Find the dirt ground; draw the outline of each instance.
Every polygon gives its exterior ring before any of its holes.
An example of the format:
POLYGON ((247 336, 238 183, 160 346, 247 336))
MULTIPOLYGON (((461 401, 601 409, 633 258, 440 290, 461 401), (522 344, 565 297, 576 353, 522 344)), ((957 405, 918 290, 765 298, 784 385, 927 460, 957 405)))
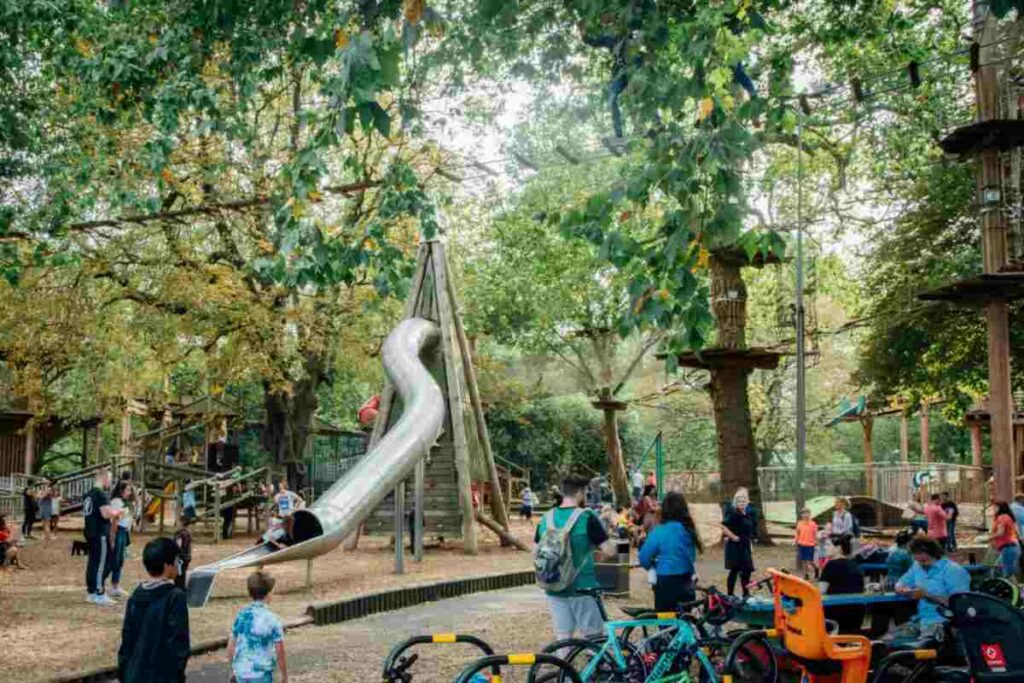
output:
MULTIPOLYGON (((57 541, 37 541, 22 551, 28 572, 0 571, 0 609, 4 626, 0 630, 0 652, 4 652, 5 671, 24 681, 36 681, 113 663, 118 645, 123 607, 102 608, 86 603, 83 578, 85 557, 70 557, 70 540, 81 538, 79 529, 63 529, 57 541)), ((429 548, 422 564, 412 563, 407 555, 405 576, 393 574, 393 552, 385 538, 363 538, 359 550, 351 554, 339 549, 314 561, 313 590, 304 590, 305 563, 277 565, 269 569, 278 579, 273 608, 285 621, 300 617, 310 602, 345 597, 419 583, 530 568, 529 553, 500 548, 494 535, 481 529, 481 555, 471 558, 464 556, 457 541, 444 548, 429 548)), ((208 607, 190 612, 193 643, 227 635, 235 612, 247 602, 244 585, 246 569, 220 576, 208 607)), ((360 631, 359 621, 344 627, 354 629, 367 644, 348 653, 330 652, 337 681, 371 680, 391 644, 403 634, 397 631, 360 631), (352 657, 354 662, 341 662, 343 656, 352 657)), ((548 623, 547 610, 522 608, 514 619, 469 619, 465 629, 486 629, 504 648, 533 649, 543 644, 548 623)), ((702 582, 725 586, 721 549, 714 546, 720 539, 718 506, 712 504, 691 506, 707 551, 698 563, 702 582)), ((252 537, 239 537, 218 546, 196 539, 193 565, 217 560, 250 544, 252 537)), ((785 545, 754 549, 758 568, 793 565, 793 546, 785 545)), ((129 591, 142 579, 141 549, 151 535, 134 537, 122 584, 129 591)), ((651 596, 642 571, 633 571, 634 601, 649 602, 651 596)), ((296 643, 325 638, 331 630, 306 627, 293 632, 296 643)), ((524 540, 533 534, 526 524, 517 520, 512 531, 524 540)))
MULTIPOLYGON (((286 637, 291 681, 298 683, 328 681, 332 683, 359 683, 379 679, 384 659, 395 644, 410 636, 443 632, 452 632, 475 635, 487 642, 499 653, 538 651, 553 638, 549 615, 542 591, 530 586, 491 593, 478 594, 419 606, 336 625, 323 627, 307 626, 290 631, 286 637)), ((475 658, 475 651, 467 645, 416 648, 420 657, 413 670, 414 680, 438 683, 450 682, 464 666, 475 658)), ((228 671, 224 653, 218 652, 195 658, 189 666, 189 683, 227 683, 228 671)), ((627 601, 605 600, 611 617, 623 616, 616 608, 620 604, 652 604, 652 594, 643 570, 634 570, 631 575, 631 598, 627 601)), ((721 548, 711 548, 697 563, 702 582, 725 587, 721 548)), ((759 571, 771 566, 787 566, 792 563, 793 551, 791 545, 756 549, 755 558, 759 571)), ((525 680, 524 670, 506 669, 502 680, 513 683, 525 680)))
MULTIPOLYGON (((70 556, 70 541, 81 538, 80 530, 61 530, 57 541, 35 541, 21 551, 28 571, 0 570, 0 613, 3 625, 0 629, 0 648, 10 680, 41 681, 62 674, 108 665, 115 661, 124 609, 120 606, 105 608, 86 603, 84 586, 85 556, 70 556)), ((406 557, 406 575, 393 574, 393 550, 383 538, 362 538, 359 550, 351 553, 338 549, 314 561, 312 592, 305 591, 305 563, 288 563, 267 568, 277 579, 273 609, 286 621, 303 615, 308 603, 378 591, 383 589, 460 577, 493 574, 529 568, 530 554, 498 547, 496 536, 480 531, 481 553, 468 559, 457 542, 449 542, 446 548, 429 548, 421 565, 406 557)), ((227 635, 236 611, 249 601, 244 584, 248 569, 222 574, 207 607, 189 612, 193 643, 227 635)), ((194 547, 193 566, 211 562, 252 544, 252 537, 238 537, 215 546, 198 539, 194 547)), ((129 591, 142 580, 141 549, 153 534, 134 537, 121 585, 129 591)), ((526 528, 518 530, 524 536, 529 535, 526 528)))

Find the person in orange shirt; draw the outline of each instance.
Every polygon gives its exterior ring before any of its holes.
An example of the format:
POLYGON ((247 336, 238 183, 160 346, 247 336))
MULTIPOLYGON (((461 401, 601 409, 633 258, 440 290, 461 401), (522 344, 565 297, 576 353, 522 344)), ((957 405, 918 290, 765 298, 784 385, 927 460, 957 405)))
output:
POLYGON ((995 549, 999 552, 1003 575, 1011 579, 1016 575, 1021 552, 1018 541, 1018 531, 1012 512, 1008 503, 1004 501, 997 501, 992 537, 992 543, 995 549))
POLYGON ((804 508, 801 512, 800 519, 796 525, 795 539, 797 550, 798 568, 802 568, 804 572, 804 578, 808 580, 816 580, 818 575, 817 567, 814 561, 817 541, 818 526, 811 517, 810 509, 804 508))

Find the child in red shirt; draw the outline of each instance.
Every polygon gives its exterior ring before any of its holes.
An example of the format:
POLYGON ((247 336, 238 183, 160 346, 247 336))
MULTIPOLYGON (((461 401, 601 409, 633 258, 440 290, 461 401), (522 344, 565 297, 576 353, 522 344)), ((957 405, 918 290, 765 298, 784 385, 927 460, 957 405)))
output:
POLYGON ((7 526, 6 519, 0 515, 0 567, 7 561, 13 567, 25 569, 18 558, 18 549, 14 544, 14 538, 13 531, 7 526))

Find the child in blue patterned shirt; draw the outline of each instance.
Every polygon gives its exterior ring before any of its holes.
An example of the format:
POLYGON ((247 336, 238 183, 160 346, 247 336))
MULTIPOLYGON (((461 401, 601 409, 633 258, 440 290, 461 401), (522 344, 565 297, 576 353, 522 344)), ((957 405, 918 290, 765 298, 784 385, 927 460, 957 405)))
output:
POLYGON ((228 645, 228 654, 232 668, 232 679, 241 683, 272 683, 275 670, 279 665, 282 683, 287 683, 288 679, 284 641, 283 627, 280 620, 266 607, 276 580, 267 573, 258 570, 248 577, 247 588, 253 601, 239 612, 234 622, 228 645))

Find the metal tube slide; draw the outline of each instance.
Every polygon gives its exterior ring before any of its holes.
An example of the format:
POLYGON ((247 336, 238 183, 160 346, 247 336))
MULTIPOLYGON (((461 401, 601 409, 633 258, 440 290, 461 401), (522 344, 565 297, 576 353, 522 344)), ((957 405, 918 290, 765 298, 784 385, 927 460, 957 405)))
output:
POLYGON ((344 538, 357 531, 361 523, 399 483, 411 474, 416 462, 427 455, 442 432, 446 409, 441 389, 419 358, 422 352, 436 344, 440 334, 437 325, 425 319, 409 318, 398 325, 386 339, 382 352, 383 366, 402 401, 403 408, 401 417, 379 442, 312 505, 295 513, 292 544, 279 550, 269 543, 264 543, 215 563, 195 568, 189 576, 189 605, 195 607, 204 606, 212 590, 214 578, 220 571, 312 558, 328 552, 340 544, 344 538))

